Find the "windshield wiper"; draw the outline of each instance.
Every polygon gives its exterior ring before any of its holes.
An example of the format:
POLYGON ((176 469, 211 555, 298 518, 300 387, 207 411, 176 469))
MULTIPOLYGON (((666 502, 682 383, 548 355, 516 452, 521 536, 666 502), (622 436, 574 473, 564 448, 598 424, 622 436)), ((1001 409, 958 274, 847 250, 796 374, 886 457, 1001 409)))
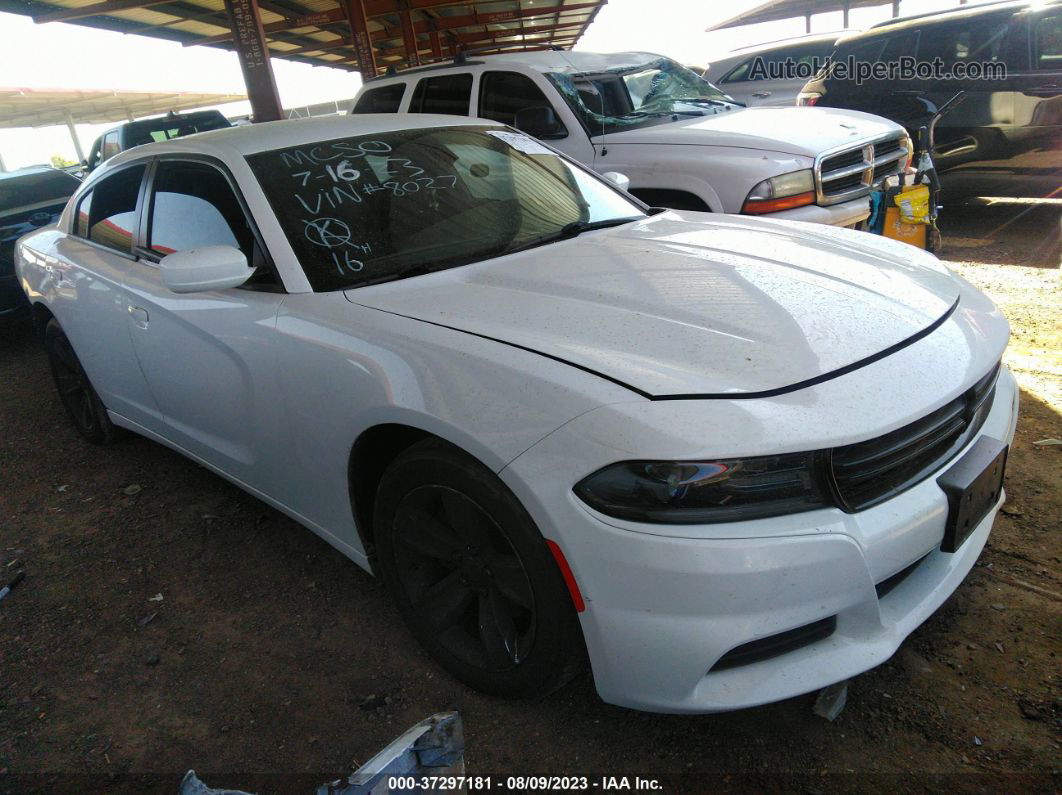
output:
POLYGON ((699 111, 685 110, 670 110, 666 111, 633 111, 626 116, 643 117, 649 117, 654 118, 658 117, 679 115, 684 116, 704 116, 703 112, 699 111))
POLYGON ((539 246, 562 240, 573 238, 585 232, 618 226, 635 221, 641 220, 642 216, 626 217, 609 219, 592 222, 577 221, 564 225, 559 231, 530 240, 499 252, 498 256, 515 253, 539 246))

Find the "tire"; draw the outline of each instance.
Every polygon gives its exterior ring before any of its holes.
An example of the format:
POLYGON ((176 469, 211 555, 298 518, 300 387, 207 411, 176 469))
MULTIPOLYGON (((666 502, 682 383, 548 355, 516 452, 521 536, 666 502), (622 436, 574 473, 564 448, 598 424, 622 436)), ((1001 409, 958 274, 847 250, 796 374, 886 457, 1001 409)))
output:
POLYGON ((387 468, 379 484, 374 510, 374 532, 379 572, 412 633, 432 657, 458 680, 481 692, 509 698, 542 697, 562 686, 584 667, 585 647, 578 618, 560 571, 536 525, 515 497, 493 473, 466 453, 441 441, 427 440, 410 447, 387 468))
POLYGON ((69 341, 58 322, 53 318, 47 322, 44 331, 44 344, 60 399, 75 427, 82 437, 94 444, 105 445, 113 443, 117 430, 110 420, 106 410, 77 357, 69 341))

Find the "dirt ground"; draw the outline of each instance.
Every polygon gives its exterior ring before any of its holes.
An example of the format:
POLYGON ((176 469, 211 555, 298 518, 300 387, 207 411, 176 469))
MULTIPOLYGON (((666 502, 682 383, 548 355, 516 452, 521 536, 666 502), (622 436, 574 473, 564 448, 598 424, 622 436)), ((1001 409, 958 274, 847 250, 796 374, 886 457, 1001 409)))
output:
POLYGON ((1008 501, 977 567, 950 600, 885 664, 851 682, 846 710, 832 724, 811 714, 812 695, 737 713, 696 718, 640 714, 601 703, 588 675, 539 703, 507 703, 471 692, 442 673, 413 643, 378 583, 307 530, 190 462, 143 438, 129 437, 109 449, 83 444, 65 419, 49 377, 44 355, 28 331, 0 332, 0 580, 22 565, 29 576, 0 606, 0 792, 175 792, 182 773, 194 767, 208 783, 263 793, 306 793, 364 761, 406 727, 437 711, 458 708, 465 719, 470 774, 634 775, 658 779, 668 793, 732 789, 868 790, 1058 791, 1062 726, 1060 617, 1062 613, 1062 447, 1033 443, 1062 436, 1062 293, 1059 277, 1060 207, 1001 204, 965 208, 946 228, 945 258, 995 300, 1010 319, 1014 335, 1006 360, 1022 385, 1022 413, 1007 475, 1008 501))

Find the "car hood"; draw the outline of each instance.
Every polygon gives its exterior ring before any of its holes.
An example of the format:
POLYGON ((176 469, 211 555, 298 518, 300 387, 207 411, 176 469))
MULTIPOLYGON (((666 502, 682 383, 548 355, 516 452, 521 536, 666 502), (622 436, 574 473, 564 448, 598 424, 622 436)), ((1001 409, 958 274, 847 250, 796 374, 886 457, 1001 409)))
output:
POLYGON ((891 133, 900 134, 902 127, 884 118, 860 112, 841 109, 806 107, 752 107, 720 112, 713 115, 648 126, 610 134, 596 140, 610 144, 705 145, 760 149, 802 156, 813 157, 824 151, 891 133))
POLYGON ((646 396, 745 396, 783 391, 808 381, 836 375, 920 336, 948 315, 958 298, 959 284, 932 258, 907 246, 860 233, 807 224, 727 216, 705 221, 703 215, 670 213, 512 255, 428 275, 345 291, 350 302, 466 332, 557 358, 619 382, 646 396))

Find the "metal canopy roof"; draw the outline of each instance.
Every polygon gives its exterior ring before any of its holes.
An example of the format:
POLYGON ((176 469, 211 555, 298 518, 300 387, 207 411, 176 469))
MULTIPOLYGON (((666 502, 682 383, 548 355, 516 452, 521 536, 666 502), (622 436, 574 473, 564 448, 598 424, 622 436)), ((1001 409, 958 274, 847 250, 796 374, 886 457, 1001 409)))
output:
POLYGON ((73 123, 103 123, 139 117, 245 100, 246 95, 181 92, 156 92, 61 89, 15 88, 0 87, 0 128, 33 127, 73 123))
MULTIPOLYGON (((376 63, 380 67, 428 62, 451 57, 459 50, 495 51, 540 50, 555 46, 569 48, 576 43, 607 0, 362 0, 376 63), (411 41, 407 48, 404 32, 411 41)), ((202 44, 234 50, 233 35, 224 0, 4 0, 0 0, 0 10, 31 16, 38 22, 60 21, 178 41, 186 45, 202 44)), ((358 70, 358 61, 346 9, 349 5, 341 0, 257 0, 270 56, 349 70, 358 70)))
POLYGON ((766 22, 805 17, 816 14, 835 12, 845 12, 850 9, 886 5, 899 6, 898 0, 768 0, 768 2, 707 28, 707 31, 711 31, 766 22))

